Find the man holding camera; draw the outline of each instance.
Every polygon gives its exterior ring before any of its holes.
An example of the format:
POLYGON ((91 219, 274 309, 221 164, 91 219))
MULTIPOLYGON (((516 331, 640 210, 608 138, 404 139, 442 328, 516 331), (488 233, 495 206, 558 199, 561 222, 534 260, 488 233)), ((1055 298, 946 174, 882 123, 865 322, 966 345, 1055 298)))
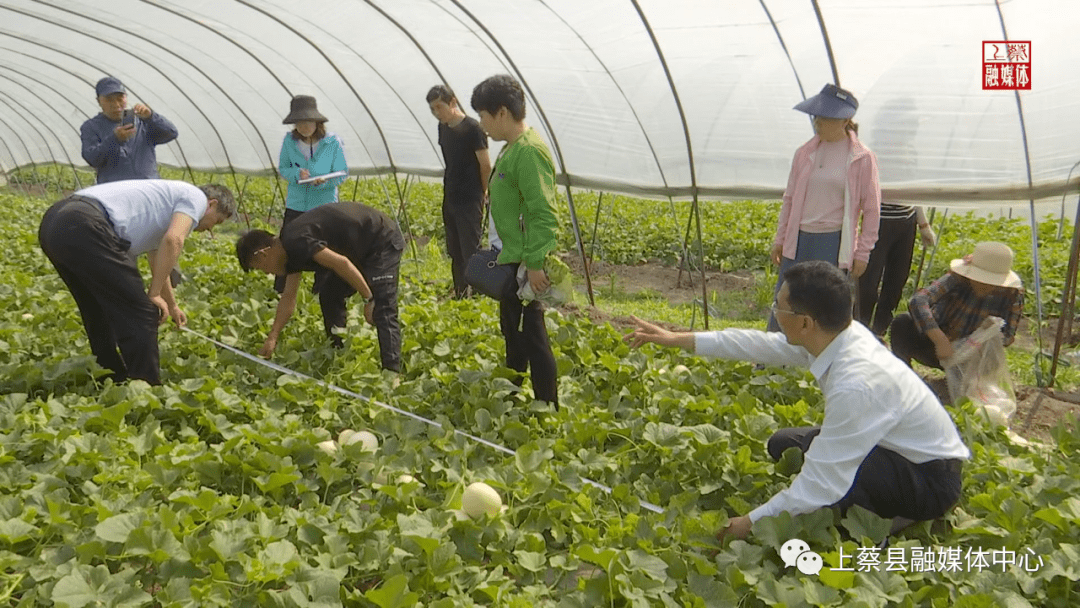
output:
POLYGON ((82 157, 97 173, 97 184, 130 179, 160 179, 154 146, 170 142, 178 136, 177 128, 167 119, 140 102, 131 109, 127 109, 127 96, 125 87, 118 79, 110 76, 100 79, 96 85, 96 93, 101 112, 83 123, 81 127, 82 157))
MULTIPOLYGON (((123 180, 144 179, 160 179, 154 146, 167 143, 177 138, 178 132, 172 122, 140 102, 128 109, 126 89, 119 79, 107 75, 96 83, 96 96, 101 112, 83 123, 81 127, 82 157, 96 171, 98 184, 123 180)), ((170 282, 174 287, 184 280, 178 266, 170 271, 170 282)))

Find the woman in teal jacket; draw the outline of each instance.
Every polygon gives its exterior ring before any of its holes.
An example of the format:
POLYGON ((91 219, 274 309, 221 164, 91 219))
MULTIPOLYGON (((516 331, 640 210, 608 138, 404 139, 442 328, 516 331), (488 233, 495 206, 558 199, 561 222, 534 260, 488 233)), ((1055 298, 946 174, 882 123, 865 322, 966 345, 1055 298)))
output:
MULTIPOLYGON (((303 213, 321 205, 338 202, 338 186, 346 179, 347 167, 340 138, 324 129, 327 118, 318 111, 315 98, 307 95, 298 95, 292 99, 289 112, 282 124, 294 124, 294 129, 285 136, 280 152, 278 170, 280 174, 288 183, 285 212, 282 227, 303 213), (325 178, 319 177, 340 172, 340 176, 325 178), (317 179, 305 183, 298 183, 313 177, 317 179)), ((278 277, 275 281, 275 289, 280 295, 284 288, 284 277, 278 277)), ((319 273, 316 273, 316 291, 320 283, 319 273)))

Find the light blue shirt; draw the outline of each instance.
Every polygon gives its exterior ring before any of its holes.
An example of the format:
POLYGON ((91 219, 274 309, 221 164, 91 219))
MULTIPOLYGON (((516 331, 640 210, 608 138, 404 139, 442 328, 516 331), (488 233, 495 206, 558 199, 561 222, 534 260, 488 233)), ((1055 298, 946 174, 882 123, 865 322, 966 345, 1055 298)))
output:
POLYGON ((749 513, 751 521, 786 511, 794 515, 809 512, 832 504, 844 497, 852 486, 859 466, 876 445, 891 450, 916 464, 938 459, 968 459, 970 454, 949 414, 925 383, 910 369, 885 348, 865 326, 853 321, 815 358, 802 347, 788 344, 783 333, 733 329, 695 334, 695 352, 700 355, 770 364, 807 367, 817 380, 824 397, 824 419, 820 432, 805 455, 803 467, 789 487, 749 513))
POLYGON ((199 187, 181 181, 153 179, 149 180, 125 180, 96 185, 77 191, 76 194, 98 200, 105 209, 118 236, 131 243, 130 252, 135 256, 158 248, 160 242, 170 226, 174 214, 181 213, 192 218, 191 232, 207 211, 208 199, 199 187))

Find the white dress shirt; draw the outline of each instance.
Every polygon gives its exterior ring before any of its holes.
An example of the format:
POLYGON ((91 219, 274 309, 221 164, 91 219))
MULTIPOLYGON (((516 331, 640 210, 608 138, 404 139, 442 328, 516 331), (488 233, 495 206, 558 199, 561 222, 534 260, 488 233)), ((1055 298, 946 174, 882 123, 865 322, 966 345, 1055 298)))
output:
POLYGON ((778 365, 807 366, 817 380, 825 399, 824 419, 820 432, 805 455, 803 467, 790 486, 750 513, 751 521, 786 511, 794 516, 836 503, 848 493, 860 465, 875 445, 890 450, 917 464, 937 459, 967 459, 971 456, 948 413, 922 380, 878 341, 871 332, 858 322, 853 322, 815 358, 802 347, 788 344, 783 333, 733 329, 695 333, 695 352, 700 355, 778 365))
POLYGON ((208 199, 200 188, 182 181, 153 179, 109 182, 92 186, 79 190, 75 194, 96 199, 103 205, 118 236, 130 242, 130 253, 135 256, 157 249, 171 223, 174 213, 181 213, 190 217, 192 221, 189 236, 208 209, 208 199))

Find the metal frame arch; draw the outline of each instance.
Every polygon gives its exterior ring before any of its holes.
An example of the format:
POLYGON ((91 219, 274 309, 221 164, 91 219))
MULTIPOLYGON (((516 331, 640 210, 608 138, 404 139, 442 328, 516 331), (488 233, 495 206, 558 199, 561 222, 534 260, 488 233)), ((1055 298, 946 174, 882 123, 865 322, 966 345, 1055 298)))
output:
MULTIPOLYGON (((19 75, 26 79, 34 82, 41 86, 46 88, 53 92, 58 97, 72 105, 78 113, 82 114, 86 119, 91 116, 66 94, 59 91, 55 88, 39 79, 14 68, 9 65, 0 65, 0 69, 4 69, 19 75)), ((59 114, 59 110, 49 107, 59 114)), ((31 57, 29 56, 24 54, 24 56, 31 57)))
MULTIPOLYGON (((414 45, 424 57, 435 72, 441 83, 449 87, 450 86, 448 80, 439 68, 423 46, 408 29, 401 25, 398 20, 388 14, 380 7, 374 4, 373 0, 365 0, 365 2, 378 12, 412 41, 414 45)), ((435 156, 445 169, 445 161, 437 150, 435 156)), ((431 140, 425 129, 422 129, 434 149, 435 145, 431 140)))
MULTIPOLYGON (((405 109, 407 113, 411 116, 431 148, 434 154, 438 157, 438 151, 427 130, 410 106, 380 70, 376 69, 365 57, 353 49, 353 47, 339 38, 331 34, 327 34, 329 38, 339 43, 367 66, 387 87, 400 102, 405 109)), ((316 26, 313 22, 305 20, 306 23, 316 26)))
MULTIPOLYGON (((8 157, 11 161, 12 170, 16 168, 17 166, 15 158, 8 145, 4 137, 0 136, 0 144, 2 144, 6 152, 8 157)), ((9 170, 4 168, 2 162, 0 162, 0 173, 4 173, 5 177, 9 170)))
MULTIPOLYGON (((631 0, 653 44, 666 77, 679 113, 683 127, 687 150, 691 182, 692 204, 692 216, 696 218, 698 243, 701 262, 703 321, 706 330, 709 325, 709 319, 707 289, 704 265, 704 252, 699 202, 699 196, 692 142, 687 118, 676 86, 662 49, 656 36, 638 0, 631 0)), ((688 235, 690 226, 688 222, 687 231, 688 235)))
MULTIPOLYGON (((259 57, 244 46, 205 22, 164 5, 150 0, 138 0, 141 2, 152 6, 186 20, 207 30, 217 35, 224 40, 232 44, 257 62, 283 89, 291 97, 293 96, 286 84, 277 77, 276 73, 267 66, 259 57)), ((270 166, 275 168, 274 158, 262 133, 255 127, 256 135, 262 144, 270 166)), ((285 197, 281 190, 280 183, 275 178, 274 183, 275 190, 284 201, 285 197)), ((237 108, 254 127, 254 123, 239 105, 234 103, 237 108)))
MULTIPOLYGON (((19 132, 0 114, 0 124, 3 124, 15 137, 24 149, 26 158, 30 165, 35 178, 37 178, 37 163, 34 159, 28 147, 19 132)), ((16 168, 19 167, 17 160, 10 148, 5 141, 5 147, 8 149, 16 168)))
MULTIPOLYGON (((64 142, 48 123, 48 121, 40 120, 37 113, 31 111, 7 92, 0 91, 0 95, 9 99, 25 111, 29 115, 39 119, 42 125, 56 140, 64 156, 68 160, 68 165, 74 167, 70 156, 64 144, 64 142)), ((59 115, 60 113, 42 98, 22 83, 1 74, 0 78, 19 85, 27 91, 34 98, 40 101, 59 115)), ((50 155, 54 158, 57 158, 47 140, 42 138, 45 143, 50 155)), ((81 185, 76 172, 75 179, 77 184, 81 185)), ((26 124, 31 124, 28 120, 26 124)))
MULTIPOLYGON (((203 22, 159 4, 154 3, 149 0, 138 0, 141 2, 150 4, 165 11, 195 23, 205 28, 237 47, 258 63, 281 85, 283 89, 291 98, 293 94, 287 85, 253 52, 245 46, 221 32, 203 22)), ((276 168, 276 162, 260 132, 260 138, 267 153, 270 166, 276 168)), ((357 137, 369 158, 374 162, 374 158, 363 142, 357 137)), ((258 133, 258 129, 254 127, 254 122, 241 109, 241 111, 258 133)), ((288 62, 299 70, 299 66, 291 62, 288 62)), ((342 117, 345 121, 349 122, 347 117, 342 117)), ((238 109, 241 107, 234 103, 238 109)))
POLYGON ((541 104, 529 85, 523 74, 505 48, 488 28, 457 0, 449 0, 460 10, 481 28, 503 54, 520 81, 524 89, 532 97, 541 121, 545 124, 550 136, 554 150, 564 178, 573 230, 578 246, 579 254, 584 265, 588 293, 591 305, 595 305, 595 301, 582 238, 578 221, 571 188, 572 181, 566 167, 566 162, 553 126, 546 115, 541 104))
POLYGON ((621 85, 604 62, 600 58, 576 28, 572 26, 544 0, 540 0, 540 4, 546 8, 568 28, 575 35, 603 69, 626 103, 639 127, 655 162, 665 188, 668 187, 667 178, 654 146, 634 106, 630 101, 621 85))
MULTIPOLYGON (((60 48, 46 44, 42 41, 0 30, 0 35, 5 35, 38 47, 45 48, 57 53, 64 55, 84 64, 99 72, 106 72, 101 67, 92 63, 81 57, 60 48)), ((183 91, 176 83, 150 63, 134 54, 127 51, 124 51, 153 67, 171 84, 179 90, 184 97, 196 107, 205 118, 209 121, 208 117, 199 108, 183 91)), ((193 176, 193 171, 189 163, 183 150, 183 146, 179 143, 178 138, 169 144, 175 143, 179 151, 185 165, 189 172, 193 176)), ((99 38, 88 35, 87 36, 109 46, 116 46, 99 38)), ((196 134, 195 141, 201 141, 196 134)), ((214 131, 217 134, 220 141, 220 134, 214 131)), ((72 29, 64 25, 65 29, 72 29)), ((131 87, 125 85, 130 91, 131 87)), ((222 145, 224 148, 224 143, 222 140, 222 145)))
POLYGON ((791 68, 797 84, 802 101, 806 99, 805 91, 800 76, 785 42, 778 25, 772 15, 767 5, 767 0, 759 0, 759 3, 766 15, 774 31, 791 68))
MULTIPOLYGON (((294 96, 289 88, 265 62, 254 52, 246 46, 196 18, 184 14, 159 4, 153 5, 179 17, 193 22, 207 29, 237 47, 263 67, 279 84, 290 98, 294 96)), ((280 178, 277 169, 277 164, 271 152, 267 149, 269 164, 269 174, 274 177, 275 187, 283 202, 286 195, 281 191, 280 178)), ((358 130, 354 129, 357 133, 357 141, 361 149, 375 166, 375 160, 369 148, 363 139, 359 135, 358 130)), ((302 73, 302 69, 285 55, 276 55, 302 73)), ((352 124, 347 116, 343 116, 342 120, 347 124, 352 124)), ((263 141, 264 148, 268 146, 260 133, 259 136, 263 141)), ((139 0, 143 2, 148 2, 148 0, 139 0)))
MULTIPOLYGON (((390 170, 401 207, 402 212, 404 212, 404 196, 391 149, 381 125, 363 98, 337 65, 323 50, 308 37, 289 24, 284 22, 281 18, 253 5, 248 0, 234 0, 240 4, 274 21, 308 44, 313 49, 322 56, 329 66, 334 70, 349 89, 368 115, 375 127, 386 152, 390 170)), ((361 140, 362 144, 372 160, 373 169, 376 174, 380 171, 374 159, 361 140)), ((406 226, 407 230, 411 231, 411 226, 406 226)))
POLYGON ((822 11, 821 11, 818 0, 811 0, 812 5, 816 14, 829 61, 833 75, 834 83, 837 87, 841 87, 841 84, 831 43, 825 23, 822 11))
MULTIPOLYGON (((113 24, 97 18, 79 13, 67 8, 48 3, 44 0, 30 0, 33 2, 94 23, 120 31, 148 43, 151 47, 155 47, 187 64, 218 89, 248 121, 254 131, 258 134, 258 129, 239 105, 232 98, 225 89, 193 62, 169 48, 142 35, 125 30, 113 24)), ((175 82, 160 69, 155 68, 167 81, 176 86, 183 96, 189 99, 198 112, 204 116, 220 142, 235 186, 237 182, 235 170, 228 151, 228 147, 217 128, 203 111, 201 107, 188 97, 181 87, 177 86, 175 82)), ((114 47, 137 57, 137 55, 115 44, 107 43, 114 47)), ((84 32, 79 32, 86 36, 100 40, 98 37, 84 32)), ((73 29, 68 26, 57 23, 51 24, 68 29, 73 29)), ((27 15, 35 18, 44 20, 39 15, 27 15)), ((149 65, 154 65, 149 61, 141 59, 149 65)))
MULTIPOLYGON (((1043 321, 1043 314, 1041 284, 1041 272, 1039 258, 1037 217, 1034 205, 1034 198, 1030 198, 1029 205, 1033 269, 1036 297, 1036 305, 1039 325, 1041 326, 1043 321)), ((1013 90, 1016 103, 1024 152, 1024 158, 1029 190, 1033 189, 1033 185, 1030 150, 1022 101, 1018 90, 1013 90)), ((1001 0, 994 0, 994 6, 998 16, 1003 36, 1006 41, 1009 37, 1001 4, 1001 0)), ((1041 332, 1038 332, 1039 348, 1036 359, 1036 364, 1038 367, 1038 357, 1042 356, 1042 341, 1041 332)), ((1038 369, 1041 377, 1041 365, 1038 369)))
POLYGON ((393 159, 392 152, 381 125, 363 98, 350 81, 336 64, 321 47, 304 34, 278 16, 262 8, 254 6, 249 0, 234 0, 238 3, 274 21, 297 37, 305 42, 322 57, 327 63, 338 75, 364 109, 376 128, 387 154, 390 170, 396 173, 397 169, 393 159))
MULTIPOLYGON (((21 119, 25 125, 34 131, 37 135, 39 140, 44 144, 49 155, 55 163, 56 156, 48 139, 36 125, 33 121, 26 118, 9 103, 9 101, 13 103, 29 115, 34 115, 23 104, 14 99, 9 93, 0 90, 0 103, 11 109, 13 115, 21 119)), ((62 142, 51 129, 47 126, 38 118, 34 116, 51 135, 60 143, 62 142)), ((60 174, 60 170, 58 166, 56 167, 57 181, 57 187, 59 191, 60 174)))
MULTIPOLYGON (((101 37, 77 29, 69 25, 50 21, 40 15, 28 13, 7 7, 2 7, 34 19, 46 22, 50 25, 79 34, 125 53, 149 66, 177 89, 184 98, 188 100, 205 119, 226 152, 227 161, 227 147, 222 137, 201 107, 164 71, 148 60, 116 43, 101 37)), ((102 68, 71 53, 64 51, 60 51, 58 47, 45 44, 38 40, 22 36, 12 36, 17 38, 42 47, 50 49, 81 61, 99 71, 106 72, 102 68)), ((51 5, 40 0, 30 0, 33 2, 54 8, 73 15, 126 33, 125 31, 109 23, 73 12, 68 9, 51 5)), ((187 64, 186 60, 156 43, 139 36, 131 34, 145 41, 151 45, 177 57, 187 64)))

